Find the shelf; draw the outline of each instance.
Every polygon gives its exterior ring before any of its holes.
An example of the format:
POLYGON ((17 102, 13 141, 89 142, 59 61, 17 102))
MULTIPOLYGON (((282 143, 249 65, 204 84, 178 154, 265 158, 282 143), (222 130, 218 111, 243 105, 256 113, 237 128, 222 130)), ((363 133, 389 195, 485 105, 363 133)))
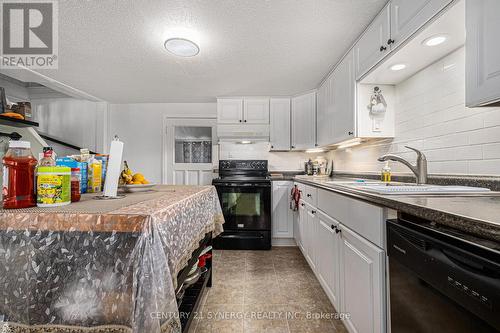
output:
POLYGON ((0 124, 5 125, 16 127, 38 127, 39 123, 27 120, 18 119, 10 117, 0 115, 0 124))

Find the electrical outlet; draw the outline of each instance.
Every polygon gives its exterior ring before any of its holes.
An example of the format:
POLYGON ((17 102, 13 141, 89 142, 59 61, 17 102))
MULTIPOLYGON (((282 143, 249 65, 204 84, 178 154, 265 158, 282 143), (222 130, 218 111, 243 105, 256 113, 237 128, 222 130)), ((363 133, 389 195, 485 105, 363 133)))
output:
POLYGON ((372 132, 382 132, 382 122, 384 122, 380 119, 376 119, 375 117, 372 121, 372 132))

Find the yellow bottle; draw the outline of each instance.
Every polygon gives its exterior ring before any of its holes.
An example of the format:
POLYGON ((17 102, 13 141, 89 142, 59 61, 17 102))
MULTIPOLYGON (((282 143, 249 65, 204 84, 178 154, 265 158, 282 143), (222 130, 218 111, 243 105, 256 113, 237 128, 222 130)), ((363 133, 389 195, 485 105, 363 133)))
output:
POLYGON ((381 175, 381 181, 384 182, 391 182, 391 169, 389 165, 389 161, 386 161, 386 163, 384 167, 382 168, 381 175))

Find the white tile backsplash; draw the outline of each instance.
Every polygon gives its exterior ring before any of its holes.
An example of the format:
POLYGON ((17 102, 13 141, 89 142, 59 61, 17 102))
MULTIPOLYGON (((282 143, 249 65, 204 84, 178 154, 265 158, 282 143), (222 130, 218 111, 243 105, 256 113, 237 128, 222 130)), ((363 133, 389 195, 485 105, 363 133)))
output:
MULTIPOLYGON (((379 172, 384 164, 377 161, 378 156, 388 153, 396 153, 414 162, 415 155, 403 146, 407 145, 423 150, 427 156, 430 173, 445 174, 500 175, 500 107, 465 108, 465 49, 461 48, 424 69, 395 87, 395 113, 396 131, 394 139, 368 143, 345 150, 331 151, 327 158, 333 158, 336 171, 365 172, 379 172)), ((391 166, 394 172, 409 172, 407 167, 399 163, 391 162, 391 166)))
POLYGON ((314 159, 323 154, 310 154, 302 152, 269 152, 270 144, 267 142, 258 142, 251 144, 242 144, 227 142, 221 142, 219 145, 219 153, 220 159, 263 159, 268 160, 268 167, 270 171, 302 171, 304 168, 304 163, 309 159, 314 159))

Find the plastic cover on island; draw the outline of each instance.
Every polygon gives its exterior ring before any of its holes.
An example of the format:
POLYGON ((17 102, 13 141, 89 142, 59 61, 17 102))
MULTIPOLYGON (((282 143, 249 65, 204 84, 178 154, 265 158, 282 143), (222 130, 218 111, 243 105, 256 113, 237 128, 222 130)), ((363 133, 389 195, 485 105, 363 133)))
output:
MULTIPOLYGON (((215 238, 222 230, 223 218, 215 188, 211 186, 195 187, 176 187, 160 186, 154 194, 134 194, 135 202, 114 203, 84 211, 73 212, 68 208, 62 211, 33 208, 24 210, 0 210, 0 332, 56 333, 115 332, 152 333, 181 331, 175 293, 177 274, 186 264, 206 233, 211 232, 215 238)), ((93 200, 92 207, 102 205, 101 201, 93 200)))

